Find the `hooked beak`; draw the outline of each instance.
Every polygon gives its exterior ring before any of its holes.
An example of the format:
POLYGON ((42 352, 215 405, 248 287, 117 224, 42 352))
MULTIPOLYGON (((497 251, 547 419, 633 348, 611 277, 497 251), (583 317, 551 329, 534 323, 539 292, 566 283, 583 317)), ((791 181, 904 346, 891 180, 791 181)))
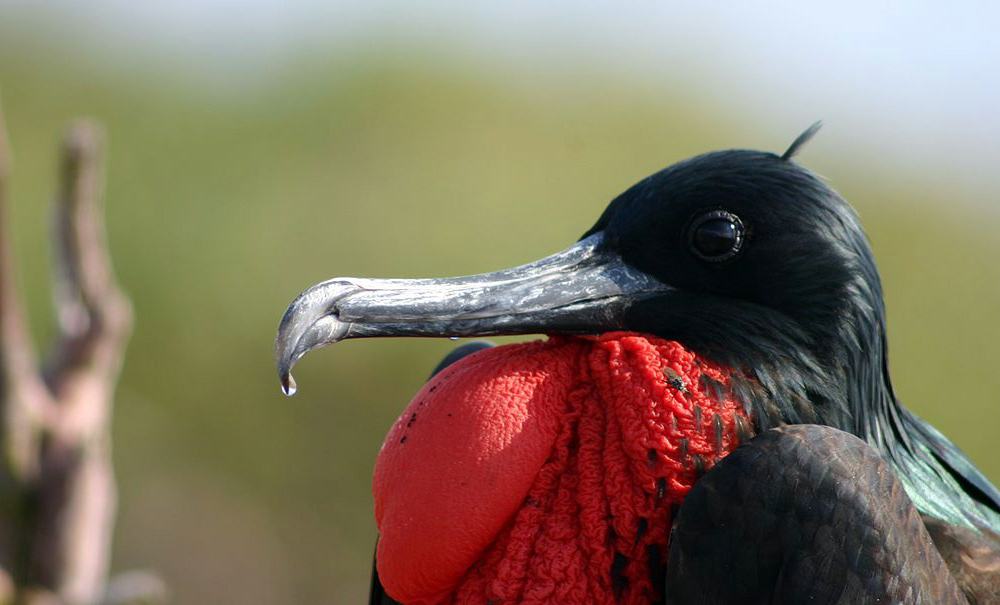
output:
POLYGON ((290 369, 308 351, 349 338, 403 336, 458 337, 539 333, 590 333, 621 329, 625 312, 633 302, 670 290, 669 286, 626 264, 619 255, 603 245, 603 234, 599 232, 581 240, 565 250, 535 262, 500 271, 464 277, 433 279, 396 279, 334 278, 306 289, 290 304, 281 321, 275 343, 276 361, 283 391, 292 396, 296 388, 290 369))

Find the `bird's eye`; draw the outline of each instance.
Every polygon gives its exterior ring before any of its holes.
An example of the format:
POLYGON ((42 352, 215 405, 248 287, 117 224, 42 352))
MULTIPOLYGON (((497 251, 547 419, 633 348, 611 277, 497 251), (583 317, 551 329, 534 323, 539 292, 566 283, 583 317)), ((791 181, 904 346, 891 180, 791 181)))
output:
POLYGON ((728 260, 736 256, 742 249, 745 237, 744 227, 738 216, 724 210, 716 210, 698 216, 693 220, 689 229, 689 244, 693 253, 700 258, 707 261, 716 262, 728 260))

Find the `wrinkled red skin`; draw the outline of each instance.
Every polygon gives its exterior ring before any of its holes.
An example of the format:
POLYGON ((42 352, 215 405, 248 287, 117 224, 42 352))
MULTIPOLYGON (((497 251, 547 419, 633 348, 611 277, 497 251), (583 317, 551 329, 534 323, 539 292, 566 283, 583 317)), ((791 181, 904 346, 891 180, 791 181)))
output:
POLYGON ((377 461, 373 485, 376 519, 380 534, 377 556, 379 576, 388 594, 406 605, 540 603, 652 603, 660 590, 652 582, 665 558, 672 506, 680 503, 699 475, 737 446, 736 416, 746 417, 743 407, 706 383, 728 384, 727 371, 695 355, 675 342, 638 334, 619 332, 590 337, 553 337, 548 340, 499 347, 474 353, 439 373, 421 389, 388 433, 377 461))

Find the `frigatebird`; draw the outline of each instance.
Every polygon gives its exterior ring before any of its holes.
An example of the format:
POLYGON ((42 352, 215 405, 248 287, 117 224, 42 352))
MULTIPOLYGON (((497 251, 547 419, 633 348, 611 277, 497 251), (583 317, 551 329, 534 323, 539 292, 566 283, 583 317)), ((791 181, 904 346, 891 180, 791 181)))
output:
MULTIPOLYGON (((669 551, 631 549, 656 521, 630 515, 625 541, 614 516, 624 509, 613 503, 592 519, 606 545, 581 547, 566 556, 580 558, 579 571, 598 569, 600 578, 585 578, 576 596, 559 593, 561 580, 541 579, 538 586, 505 590, 496 571, 473 593, 383 589, 381 544, 371 603, 498 602, 775 603, 1000 603, 1000 492, 950 440, 899 403, 890 380, 882 287, 870 245, 853 208, 823 180, 794 160, 797 151, 816 133, 818 123, 799 136, 784 154, 739 149, 713 152, 676 163, 636 183, 612 201, 594 225, 572 247, 536 262, 501 271, 462 278, 397 280, 334 278, 306 289, 290 304, 281 321, 276 342, 277 365, 285 394, 295 392, 290 369, 309 350, 350 338, 397 336, 465 337, 538 333, 556 343, 510 352, 499 365, 481 345, 463 347, 444 361, 387 438, 382 454, 389 470, 376 469, 376 517, 394 514, 393 531, 440 519, 420 508, 431 501, 446 508, 439 528, 386 555, 393 574, 417 586, 435 574, 436 561, 456 565, 466 585, 475 574, 448 536, 435 546, 436 533, 464 535, 466 508, 494 510, 503 476, 466 489, 465 466, 480 464, 483 452, 463 453, 465 433, 447 433, 427 450, 403 450, 410 430, 438 389, 465 401, 433 421, 441 425, 469 406, 461 389, 482 390, 480 375, 504 366, 504 380, 535 375, 534 356, 559 364, 557 352, 569 348, 595 372, 593 364, 622 364, 625 357, 592 356, 594 346, 622 352, 622 344, 657 355, 690 355, 682 365, 663 365, 656 389, 673 391, 644 411, 669 401, 715 436, 716 460, 691 454, 687 436, 649 452, 650 468, 671 452, 692 463, 676 472, 695 472, 697 481, 668 515, 669 551), (441 464, 448 474, 457 466, 455 506, 432 485, 441 464), (417 495, 402 490, 389 513, 378 502, 396 483, 418 482, 417 495), (640 557, 649 582, 625 572, 640 557), (437 460, 426 473, 417 451, 437 460), (728 400, 737 401, 736 413, 722 413, 728 400), (478 376, 471 387, 453 385, 478 376)), ((537 519, 527 528, 546 540, 545 515, 587 513, 581 501, 539 503, 525 482, 473 556, 492 560, 495 569, 527 562, 482 545, 521 530, 521 515, 537 519)), ((597 479, 570 470, 558 489, 579 489, 615 480, 606 459, 597 479)), ((531 473, 552 462, 556 428, 531 473)), ((568 437, 562 451, 584 452, 579 430, 568 437)), ((652 499, 665 497, 665 478, 644 486, 652 499)), ((596 407, 569 415, 582 426, 596 407)), ((655 398, 647 383, 634 400, 655 398)), ((520 473, 522 457, 501 470, 520 473)), ((465 423, 460 430, 482 430, 482 424, 465 423)), ((593 529, 585 523, 572 526, 582 533, 593 529)), ((594 439, 609 439, 608 425, 594 439)))

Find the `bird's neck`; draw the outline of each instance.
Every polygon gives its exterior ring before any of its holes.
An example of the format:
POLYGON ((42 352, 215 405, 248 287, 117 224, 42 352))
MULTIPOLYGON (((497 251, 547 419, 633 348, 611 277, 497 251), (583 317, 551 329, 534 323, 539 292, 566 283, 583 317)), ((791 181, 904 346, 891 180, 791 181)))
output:
POLYGON ((841 388, 828 388, 823 392, 839 401, 829 401, 817 406, 821 422, 855 434, 881 453, 894 467, 909 496, 921 512, 955 524, 1000 529, 1000 515, 996 510, 995 497, 986 492, 996 491, 967 458, 942 434, 907 410, 896 397, 889 371, 885 314, 878 291, 877 304, 862 305, 840 323, 837 344, 826 349, 828 357, 818 361, 829 370, 816 378, 819 383, 841 388))
POLYGON ((849 415, 838 427, 853 433, 865 440, 875 448, 891 454, 899 444, 910 447, 909 436, 902 419, 899 403, 895 394, 889 372, 885 314, 881 303, 856 309, 840 322, 837 344, 832 347, 841 349, 835 353, 840 365, 835 371, 843 375, 843 398, 849 415))
POLYGON ((798 304, 783 310, 743 301, 705 295, 676 293, 667 306, 654 300, 637 304, 632 308, 633 329, 679 341, 701 355, 731 369, 731 387, 760 431, 783 424, 824 424, 855 434, 882 453, 892 464, 919 511, 953 523, 974 526, 986 525, 1000 532, 1000 494, 945 437, 904 408, 897 399, 889 376, 885 315, 881 289, 873 263, 867 263, 839 293, 816 292, 812 304, 798 304), (816 309, 826 309, 826 316, 795 315, 799 310, 814 314, 816 309))

